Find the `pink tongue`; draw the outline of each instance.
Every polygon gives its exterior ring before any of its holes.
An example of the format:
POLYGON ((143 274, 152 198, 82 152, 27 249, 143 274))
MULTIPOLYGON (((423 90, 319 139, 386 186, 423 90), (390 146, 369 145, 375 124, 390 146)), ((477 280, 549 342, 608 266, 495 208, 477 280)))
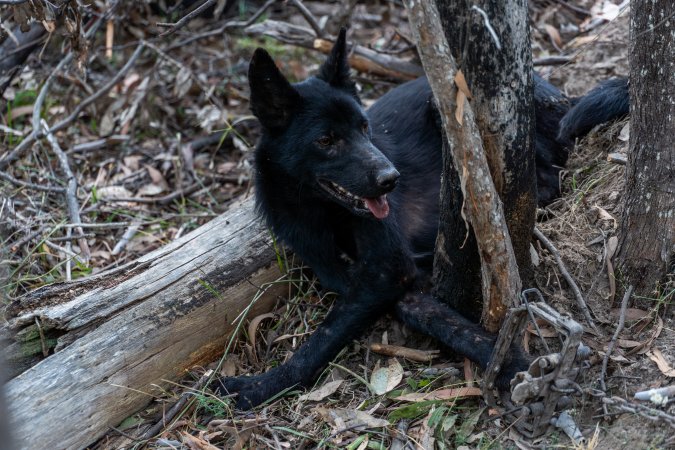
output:
POLYGON ((367 207, 375 217, 379 219, 383 219, 387 217, 389 213, 389 207, 385 194, 377 198, 364 198, 367 207))

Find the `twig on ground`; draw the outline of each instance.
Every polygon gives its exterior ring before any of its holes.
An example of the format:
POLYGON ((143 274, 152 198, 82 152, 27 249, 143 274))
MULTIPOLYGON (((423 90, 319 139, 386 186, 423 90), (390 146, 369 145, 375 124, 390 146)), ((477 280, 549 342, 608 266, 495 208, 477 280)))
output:
POLYGON ((170 35, 182 28, 193 19, 218 0, 206 0, 198 7, 175 23, 166 23, 160 22, 156 23, 156 26, 161 27, 169 27, 168 30, 160 34, 160 37, 165 37, 170 35))
MULTIPOLYGON (((401 79, 413 79, 424 75, 424 70, 418 65, 390 55, 384 54, 360 45, 353 45, 349 57, 350 66, 359 72, 372 73, 382 76, 401 79)), ((329 53, 332 47, 332 42, 327 39, 317 39, 311 29, 273 20, 268 20, 262 23, 258 23, 248 26, 244 32, 251 35, 265 35, 287 44, 320 51, 324 53, 329 53)))
POLYGON ((608 153, 607 160, 608 162, 620 165, 626 165, 627 163, 627 158, 626 156, 618 152, 608 153))
POLYGON ((133 66, 145 47, 145 43, 141 42, 125 64, 106 84, 93 94, 78 104, 72 113, 67 117, 56 124, 49 128, 49 133, 54 133, 61 130, 67 126, 90 104, 98 99, 116 85, 120 80, 133 66))
POLYGON ((607 413, 600 416, 594 416, 593 418, 603 417, 613 415, 625 413, 637 414, 653 422, 664 422, 674 429, 675 427, 675 416, 669 414, 664 411, 648 407, 648 406, 636 403, 630 402, 622 398, 614 396, 610 397, 603 396, 602 401, 604 405, 612 406, 620 410, 616 413, 607 413))
POLYGON ((12 252, 12 250, 18 250, 22 246, 27 243, 41 235, 46 227, 41 227, 34 231, 31 232, 15 242, 7 244, 2 248, 1 253, 12 252))
MULTIPOLYGON (((45 245, 50 248, 64 254, 66 258, 72 258, 81 263, 83 262, 78 255, 68 248, 60 246, 56 244, 49 239, 44 240, 45 245)), ((67 246, 68 242, 74 238, 71 236, 66 236, 65 238, 67 246)))
POLYGON ((533 233, 536 237, 553 256, 559 269, 573 292, 579 308, 588 324, 598 335, 602 335, 602 334, 595 324, 581 292, 581 291, 568 271, 560 256, 560 255, 557 249, 549 239, 535 226, 533 233))
POLYGON ((17 179, 2 171, 0 171, 0 178, 11 183, 24 188, 34 189, 34 190, 60 193, 65 192, 65 189, 57 186, 41 185, 36 184, 27 182, 17 179))
POLYGON ((315 32, 317 36, 322 38, 325 34, 323 29, 321 28, 316 19, 309 9, 303 4, 301 0, 289 0, 289 2, 297 8, 301 14, 312 28, 315 32))
POLYGON ((560 65, 564 65, 573 62, 575 58, 568 56, 553 56, 549 57, 539 58, 533 60, 533 66, 543 66, 560 65))
POLYGON ((79 234, 67 236, 59 237, 51 237, 50 240, 52 242, 66 242, 70 240, 71 241, 83 238, 91 238, 97 236, 93 233, 86 233, 82 234, 79 234))
MULTIPOLYGON (((600 377, 600 385, 602 390, 606 392, 607 390, 605 380, 609 359, 619 335, 624 327, 626 312, 628 301, 632 294, 634 289, 634 285, 630 285, 625 293, 621 303, 619 322, 615 331, 608 345, 607 350, 603 359, 600 377)), ((607 413, 607 408, 606 404, 603 404, 604 412, 607 413)))
POLYGON ((138 231, 140 227, 139 223, 135 222, 130 225, 124 233, 121 239, 117 243, 112 250, 111 255, 115 256, 119 254, 123 251, 126 246, 135 235, 138 231))
POLYGON ((271 6, 279 0, 269 0, 259 8, 250 18, 245 21, 229 21, 217 28, 213 30, 191 36, 183 40, 173 44, 166 48, 167 52, 186 45, 197 40, 204 39, 209 37, 222 35, 225 30, 236 28, 244 28, 252 24, 271 6))
POLYGON ((659 396, 662 398, 673 398, 675 395, 675 385, 672 385, 664 387, 646 390, 647 391, 639 391, 634 394, 634 399, 639 400, 645 400, 643 401, 651 400, 655 396, 659 396))
POLYGON ((20 4, 28 2, 28 0, 0 0, 0 5, 20 5, 20 4))
POLYGON ((214 176, 206 179, 201 182, 194 183, 188 187, 176 191, 161 197, 127 197, 107 198, 99 199, 103 202, 114 203, 125 202, 147 204, 168 204, 177 199, 182 197, 186 197, 193 194, 201 189, 209 186, 215 182, 220 181, 236 183, 240 180, 237 176, 233 177, 214 176))
MULTIPOLYGON (((78 225, 82 223, 79 212, 79 206, 77 198, 77 180, 70 167, 67 155, 64 153, 55 137, 51 132, 47 132, 46 137, 51 146, 54 153, 57 157, 62 170, 66 176, 67 182, 67 187, 65 192, 66 202, 69 217, 72 223, 76 224, 76 232, 79 234, 84 234, 82 228, 78 225)), ((86 239, 82 238, 77 241, 85 261, 90 260, 90 251, 86 239)), ((41 123, 44 130, 48 130, 48 124, 43 120, 41 123)))
POLYGON ((394 434, 390 449, 393 450, 407 450, 413 448, 410 444, 407 432, 411 422, 409 419, 400 420, 396 428, 396 433, 394 434))
POLYGON ((73 58, 73 54, 70 53, 64 57, 50 74, 40 90, 33 107, 33 117, 32 119, 33 129, 29 135, 10 152, 5 155, 5 157, 0 159, 0 170, 4 170, 8 165, 19 158, 25 151, 29 149, 34 141, 43 137, 40 122, 40 115, 42 107, 46 98, 46 95, 57 73, 61 71, 73 58))
POLYGON ((66 151, 66 154, 81 153, 100 149, 109 146, 116 144, 127 142, 131 136, 125 135, 112 135, 105 138, 95 140, 74 145, 70 149, 66 151))
POLYGON ((159 421, 144 433, 140 440, 148 440, 154 437, 163 429, 167 426, 185 405, 192 395, 193 396, 194 392, 199 391, 206 385, 211 378, 212 371, 207 371, 195 384, 182 394, 179 400, 163 415, 161 420, 159 421))
POLYGON ((590 17, 591 15, 590 11, 588 10, 575 5, 573 5, 563 0, 557 0, 557 4, 558 3, 567 8, 573 11, 581 14, 587 17, 590 17))
POLYGON ((389 356, 400 357, 413 361, 422 362, 428 362, 439 356, 440 351, 436 350, 425 351, 393 345, 388 345, 376 343, 372 343, 370 346, 370 350, 376 353, 389 356))

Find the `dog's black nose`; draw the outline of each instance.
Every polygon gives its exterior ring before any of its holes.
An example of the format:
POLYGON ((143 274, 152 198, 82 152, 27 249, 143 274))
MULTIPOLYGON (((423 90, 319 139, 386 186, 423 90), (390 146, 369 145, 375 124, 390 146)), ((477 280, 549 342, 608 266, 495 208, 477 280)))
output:
POLYGON ((397 181, 400 177, 400 173, 394 168, 392 167, 377 174, 376 181, 377 185, 381 188, 388 191, 392 190, 396 185, 397 181))

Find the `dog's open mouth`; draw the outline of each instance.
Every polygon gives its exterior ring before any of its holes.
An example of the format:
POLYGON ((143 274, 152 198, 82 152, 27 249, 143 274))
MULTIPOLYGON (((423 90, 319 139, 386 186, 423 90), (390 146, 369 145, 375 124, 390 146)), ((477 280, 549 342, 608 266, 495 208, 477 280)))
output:
POLYGON ((371 214, 378 219, 383 219, 387 217, 389 213, 389 205, 385 194, 374 198, 363 198, 354 194, 337 184, 329 180, 319 180, 320 186, 340 202, 349 206, 353 209, 355 213, 362 215, 371 214))

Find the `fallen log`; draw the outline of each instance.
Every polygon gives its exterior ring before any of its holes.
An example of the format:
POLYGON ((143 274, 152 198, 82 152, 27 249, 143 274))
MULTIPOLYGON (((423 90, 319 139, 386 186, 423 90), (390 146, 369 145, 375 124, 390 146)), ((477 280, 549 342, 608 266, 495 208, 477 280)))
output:
POLYGON ((19 448, 34 449, 83 448, 151 401, 157 385, 164 386, 184 375, 186 370, 196 365, 213 361, 223 350, 226 340, 236 327, 236 319, 243 310, 256 315, 270 310, 281 285, 273 282, 281 277, 280 269, 273 263, 274 251, 269 233, 256 217, 250 199, 235 209, 215 219, 176 241, 118 269, 98 274, 84 280, 45 286, 26 296, 8 308, 8 321, 3 332, 18 336, 36 326, 43 341, 43 349, 50 350, 44 342, 49 335, 56 341, 55 352, 10 380, 5 387, 14 436, 19 448))
MULTIPOLYGON (((425 75, 423 69, 418 65, 391 55, 383 54, 355 43, 351 49, 348 57, 350 66, 357 71, 396 79, 409 80, 425 75)), ((251 25, 245 28, 245 32, 250 35, 261 35, 271 37, 283 43, 320 51, 327 54, 332 50, 333 42, 316 37, 311 29, 283 22, 267 20, 263 22, 251 25)))

